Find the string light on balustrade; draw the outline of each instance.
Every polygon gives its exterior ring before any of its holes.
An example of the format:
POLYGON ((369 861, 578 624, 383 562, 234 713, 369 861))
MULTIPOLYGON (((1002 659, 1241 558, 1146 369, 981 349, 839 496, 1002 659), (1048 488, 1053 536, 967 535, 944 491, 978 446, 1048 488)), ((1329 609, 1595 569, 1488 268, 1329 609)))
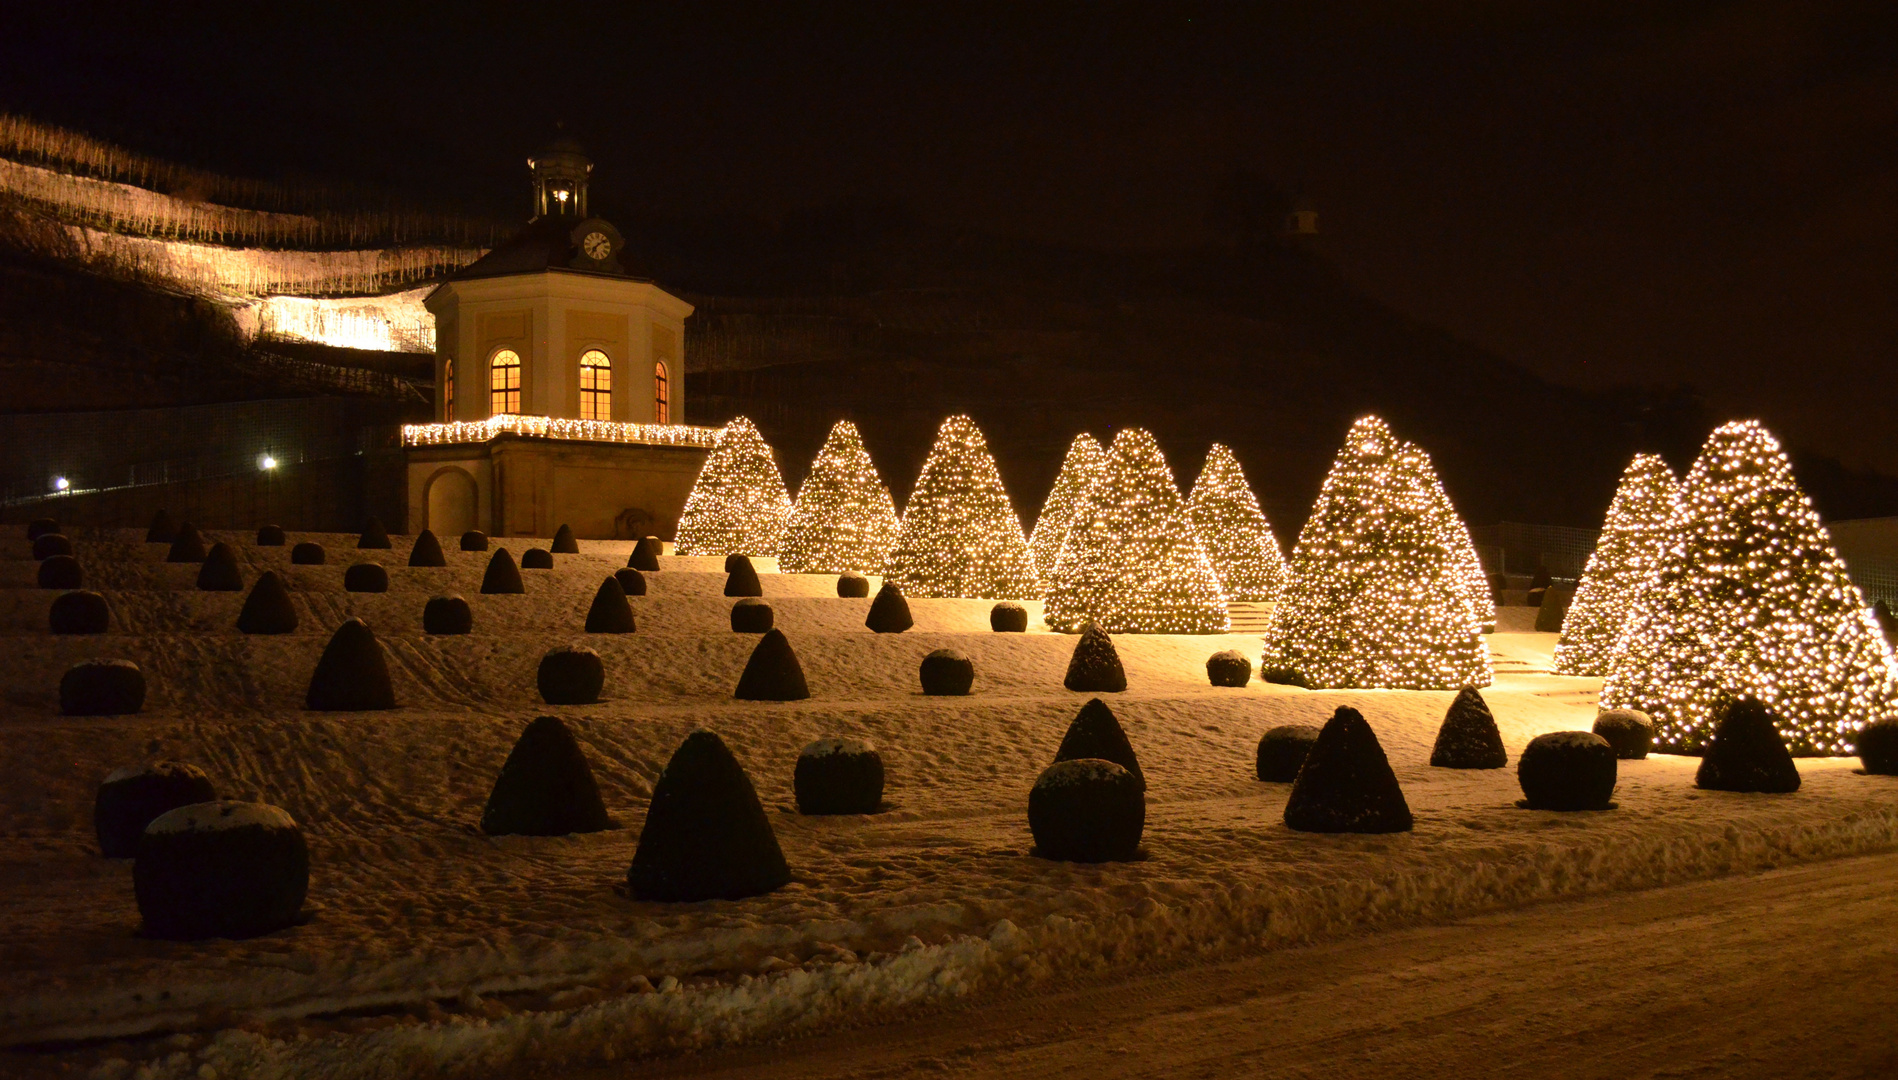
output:
POLYGON ((901 530, 892 499, 864 445, 858 429, 850 420, 840 420, 834 425, 798 491, 785 530, 778 567, 786 573, 840 573, 846 571, 880 574, 901 530))
POLYGON ((886 565, 885 578, 910 596, 1000 599, 1040 599, 1041 588, 1023 532, 982 432, 967 415, 955 415, 944 421, 902 515, 900 532, 886 565))
POLYGON ((740 415, 728 423, 719 435, 688 496, 676 533, 675 550, 678 555, 711 556, 738 554, 767 557, 778 555, 791 506, 789 496, 769 445, 749 419, 740 415))
POLYGON ((1063 544, 1076 518, 1085 507, 1090 488, 1105 472, 1106 454, 1092 435, 1084 432, 1074 437, 1042 509, 1037 518, 1029 544, 1037 574, 1045 582, 1051 578, 1063 544))
POLYGON ((711 448, 716 446, 722 429, 696 426, 643 424, 525 415, 498 415, 482 420, 405 425, 401 430, 404 446, 449 445, 484 443, 502 435, 584 441, 615 442, 647 445, 711 448))
POLYGON ((1626 467, 1605 518, 1600 536, 1586 564, 1576 592, 1563 620, 1561 636, 1554 650, 1554 673, 1572 676, 1598 676, 1606 674, 1610 657, 1633 606, 1649 586, 1668 548, 1669 527, 1679 499, 1679 482, 1664 460, 1655 454, 1638 454, 1626 467))
POLYGON ((1275 602, 1285 586, 1286 566, 1280 547, 1234 453, 1223 444, 1213 443, 1188 501, 1191 520, 1229 602, 1275 602))

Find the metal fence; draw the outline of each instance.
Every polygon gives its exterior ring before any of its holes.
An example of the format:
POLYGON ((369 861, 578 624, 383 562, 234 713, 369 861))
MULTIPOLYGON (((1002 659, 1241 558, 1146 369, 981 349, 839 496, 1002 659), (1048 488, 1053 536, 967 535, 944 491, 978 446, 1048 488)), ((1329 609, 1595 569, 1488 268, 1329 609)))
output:
POLYGON ((1599 530, 1570 527, 1504 522, 1494 525, 1471 528, 1472 538, 1489 572, 1532 576, 1541 567, 1557 578, 1578 579, 1599 537, 1599 530))

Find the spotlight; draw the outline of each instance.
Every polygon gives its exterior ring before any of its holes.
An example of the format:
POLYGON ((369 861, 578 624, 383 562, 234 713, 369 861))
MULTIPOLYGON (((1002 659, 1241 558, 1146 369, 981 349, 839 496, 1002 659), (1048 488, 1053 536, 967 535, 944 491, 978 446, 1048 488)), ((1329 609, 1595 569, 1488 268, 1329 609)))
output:
POLYGON ((65 492, 70 488, 70 482, 65 476, 55 477, 53 485, 56 491, 65 492))
POLYGON ((260 467, 265 471, 277 469, 278 463, 273 456, 266 454, 261 457, 260 462, 260 467))

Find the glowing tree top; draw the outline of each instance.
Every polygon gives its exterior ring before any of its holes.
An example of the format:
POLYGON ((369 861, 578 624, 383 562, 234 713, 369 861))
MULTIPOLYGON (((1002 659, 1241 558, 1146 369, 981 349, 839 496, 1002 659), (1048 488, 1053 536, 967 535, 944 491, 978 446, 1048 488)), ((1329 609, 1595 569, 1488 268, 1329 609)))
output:
POLYGON ((688 497, 678 526, 675 551, 681 555, 710 556, 737 554, 769 557, 778 554, 791 502, 769 446, 749 418, 737 416, 722 429, 688 497))
POLYGON ((1426 453, 1396 438, 1380 419, 1369 415, 1355 422, 1323 485, 1289 562, 1291 578, 1267 636, 1263 667, 1290 669, 1316 688, 1454 689, 1491 684, 1493 674, 1487 649, 1473 616, 1467 570, 1443 521, 1445 497, 1426 453))
POLYGON ((1224 594, 1159 446, 1150 433, 1136 428, 1120 431, 1108 452, 1105 469, 1070 529, 1051 580, 1044 618, 1055 629, 1074 632, 1090 621, 1107 633, 1222 633, 1229 625, 1224 594))
POLYGON ((900 527, 888 489, 881 480, 854 424, 846 419, 836 422, 801 486, 788 519, 779 556, 779 568, 786 573, 880 573, 897 538, 900 527))
POLYGON ((886 564, 885 578, 909 596, 1002 599, 1037 599, 1042 593, 1027 544, 982 433, 968 416, 956 415, 945 420, 906 507, 897 541, 886 564))
POLYGON ((1554 650, 1555 673, 1572 676, 1605 676, 1615 646, 1637 597, 1647 588, 1668 549, 1670 523, 1678 503, 1679 485, 1671 470, 1659 455, 1639 454, 1627 466, 1606 516, 1599 540, 1586 565, 1579 586, 1563 620, 1561 636, 1554 650))
POLYGON ((1051 578, 1063 543, 1077 516, 1085 507, 1089 489, 1105 470, 1106 454, 1092 434, 1080 433, 1072 442, 1033 530, 1030 547, 1037 573, 1044 583, 1051 578))
POLYGON ((1188 504, 1191 518, 1228 601, 1261 602, 1277 601, 1284 587, 1287 571, 1281 550, 1235 456, 1228 447, 1214 442, 1194 487, 1188 504))
POLYGON ((1724 424, 1709 437, 1681 488, 1669 545, 1643 603, 1630 619, 1611 659, 1602 694, 1603 706, 1644 709, 1656 722, 1656 745, 1689 752, 1703 747, 1712 731, 1716 706, 1727 697, 1754 696, 1786 720, 1781 733, 1795 753, 1851 754, 1859 727, 1898 712, 1898 667, 1867 603, 1847 572, 1778 442, 1755 421, 1724 424))

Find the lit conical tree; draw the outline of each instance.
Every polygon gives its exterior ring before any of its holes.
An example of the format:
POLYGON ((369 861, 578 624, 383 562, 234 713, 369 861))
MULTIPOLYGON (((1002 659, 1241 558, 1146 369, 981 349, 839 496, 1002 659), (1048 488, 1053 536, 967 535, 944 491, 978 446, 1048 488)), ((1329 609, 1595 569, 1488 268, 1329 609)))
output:
POLYGON ((1562 676, 1605 676, 1610 658, 1633 605, 1652 580, 1669 546, 1669 526, 1677 505, 1679 482, 1659 455, 1639 454, 1628 464, 1607 513, 1597 545, 1588 560, 1576 592, 1564 618, 1560 638, 1554 650, 1554 671, 1562 676))
POLYGON ((1290 581, 1274 615, 1261 666, 1296 671, 1315 688, 1455 689, 1490 684, 1494 678, 1486 646, 1474 621, 1466 571, 1442 520, 1441 491, 1429 459, 1419 448, 1396 439, 1381 419, 1366 416, 1355 422, 1326 480, 1289 561, 1290 581))
POLYGON ((1235 456, 1228 447, 1214 442, 1188 501, 1191 518, 1228 601, 1261 602, 1276 601, 1282 592, 1287 574, 1282 552, 1235 456))
POLYGON ((778 554, 791 502, 769 446, 749 418, 737 416, 722 429, 686 501, 676 536, 676 550, 679 555, 710 556, 737 554, 771 557, 778 554))
POLYGON ((1681 488, 1667 552, 1613 654, 1602 694, 1603 706, 1643 709, 1656 721, 1656 745, 1681 752, 1702 749, 1712 732, 1716 708, 1725 698, 1756 697, 1786 721, 1781 733, 1795 753, 1850 754, 1860 726, 1898 714, 1898 667, 1865 599, 1850 578, 1777 440, 1755 421, 1728 423, 1711 434, 1681 488))
POLYGON ((786 573, 880 573, 895 542, 900 527, 888 489, 881 480, 854 424, 846 419, 836 422, 799 490, 787 524, 779 556, 779 568, 786 573))
POLYGON ((899 536, 886 564, 885 578, 909 597, 952 597, 998 599, 1035 599, 1042 595, 1028 546, 982 433, 968 416, 956 415, 944 421, 903 514, 899 536))
POLYGON ((1037 573, 1044 583, 1051 578, 1063 543, 1076 517, 1085 507, 1089 489, 1105 470, 1106 455, 1097 440, 1089 433, 1080 433, 1072 442, 1033 530, 1030 547, 1037 573))
POLYGON ((1220 633, 1229 627, 1224 595, 1159 446, 1150 433, 1134 427, 1118 433, 1108 453, 1105 470, 1071 527, 1050 582, 1045 619, 1055 629, 1073 633, 1090 621, 1107 633, 1220 633))
MULTIPOLYGON (((1490 585, 1468 529, 1432 468, 1428 477, 1431 490, 1431 516, 1432 528, 1451 555, 1457 577, 1461 583, 1470 607, 1472 625, 1481 632, 1493 630, 1495 625, 1495 604, 1490 585)), ((1405 443, 1407 449, 1422 457, 1428 467, 1428 454, 1414 444, 1405 443)))

